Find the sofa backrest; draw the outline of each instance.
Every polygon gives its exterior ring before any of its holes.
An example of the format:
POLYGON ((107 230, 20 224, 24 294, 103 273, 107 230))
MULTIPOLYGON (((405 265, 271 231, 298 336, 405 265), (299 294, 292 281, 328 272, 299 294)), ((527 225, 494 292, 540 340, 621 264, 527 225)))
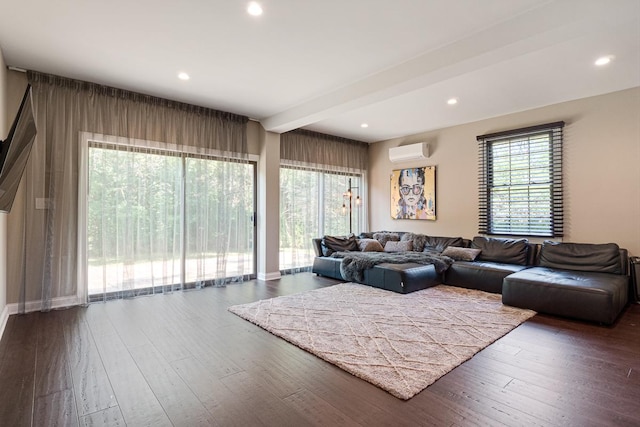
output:
MULTIPOLYGON (((370 239, 374 237, 374 234, 394 234, 401 240, 414 240, 414 243, 419 242, 414 248, 419 247, 419 251, 427 247, 432 250, 435 250, 441 252, 448 246, 457 246, 467 248, 471 246, 471 240, 459 237, 447 237, 429 236, 399 231, 378 231, 374 232, 361 232, 357 239, 362 239, 366 238, 370 239)), ((316 256, 324 256, 324 254, 322 242, 323 238, 312 238, 312 245, 316 256)))
MULTIPOLYGON (((547 241, 542 244, 534 244, 520 238, 525 241, 526 260, 524 265, 537 265, 563 269, 585 271, 615 272, 614 274, 628 275, 628 264, 629 260, 628 251, 615 244, 596 244, 562 243, 547 241), (612 255, 617 252, 617 256, 612 255)), ((485 261, 504 262, 505 258, 517 254, 518 250, 502 252, 505 246, 514 245, 509 239, 501 239, 477 237, 472 240, 463 239, 463 247, 472 247, 486 250, 484 259, 480 253, 477 261, 485 261)), ((322 238, 313 238, 312 243, 316 256, 323 256, 322 247, 322 238)), ((510 249, 522 249, 521 245, 517 244, 510 249)))
POLYGON ((535 259, 536 249, 535 245, 530 243, 525 239, 491 238, 493 237, 475 236, 471 243, 471 248, 480 249, 481 251, 476 260, 519 265, 533 265, 535 259))
POLYGON ((626 249, 622 249, 615 243, 600 244, 578 243, 563 243, 548 241, 544 241, 540 248, 537 264, 543 267, 590 272, 597 272, 626 275, 628 271, 628 253, 626 249))
POLYGON ((446 248, 450 246, 459 247, 465 247, 465 240, 461 237, 453 237, 431 236, 425 236, 423 248, 439 252, 443 252, 446 248))

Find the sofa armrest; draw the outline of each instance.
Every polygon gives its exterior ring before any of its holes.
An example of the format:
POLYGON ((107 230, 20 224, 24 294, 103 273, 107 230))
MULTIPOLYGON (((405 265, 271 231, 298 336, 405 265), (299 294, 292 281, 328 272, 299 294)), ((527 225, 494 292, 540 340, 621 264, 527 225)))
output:
POLYGON ((322 242, 322 238, 313 238, 312 241, 313 248, 315 252, 315 255, 319 257, 323 256, 321 242, 322 242))
POLYGON ((630 265, 629 255, 627 250, 623 248, 620 248, 619 251, 620 257, 620 261, 622 270, 621 270, 623 275, 630 275, 630 265))

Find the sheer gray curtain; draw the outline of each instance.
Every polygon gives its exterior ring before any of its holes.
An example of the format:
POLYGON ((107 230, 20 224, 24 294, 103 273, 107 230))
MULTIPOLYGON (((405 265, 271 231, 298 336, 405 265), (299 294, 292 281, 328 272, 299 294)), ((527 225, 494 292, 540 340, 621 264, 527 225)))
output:
POLYGON ((368 144, 363 142, 348 139, 304 130, 295 130, 281 135, 281 159, 320 169, 347 172, 357 172, 366 171, 368 167, 368 144))
MULTIPOLYGON (((23 181, 25 200, 22 216, 11 225, 21 227, 24 234, 23 246, 12 264, 9 277, 20 282, 20 311, 24 311, 27 303, 40 304, 43 310, 70 302, 83 293, 86 277, 82 270, 83 242, 78 233, 79 226, 86 227, 87 218, 79 218, 79 190, 83 199, 86 184, 79 179, 82 145, 88 141, 112 142, 129 154, 121 159, 130 163, 131 177, 143 178, 154 169, 168 184, 167 192, 178 191, 180 176, 163 174, 162 168, 169 164, 165 154, 170 153, 173 159, 182 152, 203 158, 232 158, 237 162, 247 163, 246 117, 189 105, 94 84, 29 71, 28 79, 33 88, 33 100, 38 132, 23 181), (147 160, 155 155, 163 157, 157 164, 143 166, 133 157, 136 152, 144 153, 147 160), (45 209, 35 203, 37 199, 44 199, 45 209)), ((165 214, 181 207, 173 199, 165 214)), ((147 195, 139 194, 139 198, 150 197, 158 193, 147 191, 147 195)), ((154 218, 154 225, 162 224, 161 218, 154 218)), ((156 229, 150 231, 150 236, 159 233, 156 229)), ((129 197, 122 188, 122 198, 129 197)), ((173 241, 172 246, 186 243, 173 241)), ((124 215, 125 210, 114 215, 124 215)))
POLYGON ((361 142, 304 130, 298 130, 281 134, 280 205, 280 273, 292 273, 308 270, 312 264, 314 255, 311 239, 327 234, 336 235, 345 235, 352 231, 356 234, 367 229, 366 176, 368 161, 368 144, 361 142), (349 185, 351 181, 353 197, 349 208, 349 199, 342 197, 349 185), (356 199, 359 195, 361 203, 356 205, 356 199))

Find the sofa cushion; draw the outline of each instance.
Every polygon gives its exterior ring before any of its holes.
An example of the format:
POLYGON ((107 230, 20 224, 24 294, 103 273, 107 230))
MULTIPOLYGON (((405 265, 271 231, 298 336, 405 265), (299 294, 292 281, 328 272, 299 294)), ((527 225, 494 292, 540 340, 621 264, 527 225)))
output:
POLYGON ((578 271, 610 273, 615 274, 623 274, 620 258, 619 246, 615 243, 601 244, 565 243, 561 243, 549 241, 544 241, 541 247, 539 265, 545 267, 578 271))
POLYGON ((357 239, 358 246, 360 251, 365 252, 382 252, 384 249, 378 240, 371 238, 367 238, 363 239, 357 239))
POLYGON ((359 250, 356 238, 353 234, 347 237, 341 236, 324 236, 321 243, 323 256, 330 256, 333 252, 350 251, 357 251, 359 250))
POLYGON ((377 232, 373 234, 373 238, 379 241, 382 246, 384 247, 388 241, 400 241, 400 237, 398 233, 382 232, 377 232))
POLYGON ((385 243, 384 250, 386 252, 396 252, 413 251, 413 246, 412 241, 389 241, 385 243))
POLYGON ((424 247, 424 251, 433 251, 440 252, 444 251, 447 247, 452 246, 459 247, 463 247, 464 245, 462 237, 446 237, 430 236, 426 236, 424 247))
POLYGON ((477 236, 473 239, 471 247, 482 250, 477 259, 481 261, 488 261, 507 264, 526 265, 528 254, 528 241, 524 239, 493 238, 477 236))
POLYGON ((465 261, 455 261, 445 273, 444 284, 471 289, 475 289, 493 293, 501 293, 504 278, 516 272, 529 268, 528 266, 512 264, 506 264, 484 261, 478 261, 471 262, 465 261))
POLYGON ((467 248, 458 247, 452 246, 448 246, 442 253, 443 256, 448 256, 452 258, 457 261, 474 261, 479 254, 481 253, 481 249, 467 248))

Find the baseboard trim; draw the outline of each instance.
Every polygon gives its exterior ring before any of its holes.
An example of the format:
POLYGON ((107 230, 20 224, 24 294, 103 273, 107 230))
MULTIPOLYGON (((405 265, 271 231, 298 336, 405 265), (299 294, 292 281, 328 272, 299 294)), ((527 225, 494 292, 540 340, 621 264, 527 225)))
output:
POLYGON ((268 281, 273 280, 277 280, 281 278, 281 274, 278 270, 278 272, 266 273, 258 273, 257 275, 257 279, 259 280, 268 281))
MULTIPOLYGON (((84 304, 78 297, 74 295, 74 296, 61 297, 53 298, 51 302, 51 309, 55 309, 69 307, 84 304)), ((41 299, 36 301, 29 301, 25 302, 25 313, 40 311, 42 308, 42 303, 41 299)), ((19 303, 13 303, 7 305, 8 313, 9 315, 18 314, 20 305, 19 303)))
POLYGON ((5 306, 0 314, 0 340, 1 340, 9 317, 9 310, 8 305, 5 305, 5 306))

